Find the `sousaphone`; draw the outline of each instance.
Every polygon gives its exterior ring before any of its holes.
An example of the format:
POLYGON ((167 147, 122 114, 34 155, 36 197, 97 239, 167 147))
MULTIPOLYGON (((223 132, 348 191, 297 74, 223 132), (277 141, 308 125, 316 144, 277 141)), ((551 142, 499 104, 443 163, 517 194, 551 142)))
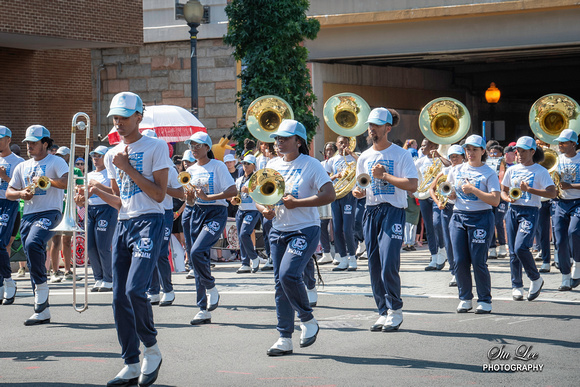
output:
POLYGON ((263 142, 271 143, 275 140, 270 138, 270 134, 276 132, 282 121, 286 119, 294 119, 294 114, 290 104, 283 99, 273 95, 265 95, 254 100, 250 105, 246 114, 246 121, 247 127, 251 134, 257 139, 263 142))
POLYGON ((561 131, 565 129, 571 129, 580 134, 580 124, 578 118, 580 114, 580 107, 576 101, 570 97, 563 94, 554 93, 546 95, 538 99, 532 106, 529 113, 529 123, 532 130, 539 139, 549 144, 554 144, 553 140, 558 137, 561 131))
POLYGON ((421 131, 426 138, 432 142, 440 145, 457 143, 467 134, 471 124, 471 120, 469 112, 465 105, 456 99, 448 97, 441 97, 433 100, 423 107, 419 116, 419 126, 421 131))

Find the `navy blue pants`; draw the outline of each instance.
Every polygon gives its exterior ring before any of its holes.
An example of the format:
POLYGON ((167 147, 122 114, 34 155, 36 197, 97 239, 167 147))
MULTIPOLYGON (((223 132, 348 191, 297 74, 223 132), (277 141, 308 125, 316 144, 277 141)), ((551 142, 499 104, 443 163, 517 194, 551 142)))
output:
POLYGON ((346 196, 331 203, 335 250, 341 257, 352 256, 356 254, 356 247, 354 232, 355 215, 356 207, 356 200, 352 194, 348 193, 346 196))
MULTIPOLYGON (((428 198, 423 200, 419 200, 420 209, 424 224, 426 237, 431 255, 437 254, 439 248, 444 248, 444 242, 442 225, 439 221, 436 227, 434 223, 434 215, 440 211, 431 198, 428 198)), ((437 219, 440 219, 438 215, 437 219)))
POLYGON ((506 243, 506 232, 504 224, 504 219, 506 214, 507 208, 507 202, 501 200, 499 205, 497 207, 493 207, 494 220, 495 224, 495 229, 496 233, 494 233, 492 241, 490 246, 491 248, 507 244, 506 243))
POLYGON ((329 229, 330 219, 321 219, 321 230, 320 241, 322 248, 323 253, 330 253, 330 234, 329 229))
POLYGON ((215 280, 211 273, 210 250, 220 238, 226 225, 227 217, 227 207, 218 205, 199 205, 195 204, 192 209, 190 226, 192 245, 190 256, 191 261, 195 271, 195 284, 196 288, 197 304, 200 310, 207 310, 207 301, 206 290, 215 287, 215 280))
POLYGON ((89 258, 93 272, 94 278, 97 281, 101 280, 107 282, 112 283, 112 239, 114 234, 118 213, 116 209, 106 204, 101 205, 89 205, 87 209, 87 231, 86 235, 87 245, 87 254, 89 258))
POLYGON ((314 256, 312 256, 305 268, 303 275, 303 279, 304 283, 309 290, 314 289, 316 285, 314 256))
POLYGON ((358 242, 364 242, 363 224, 363 220, 366 204, 366 196, 360 199, 356 199, 355 223, 354 228, 355 240, 358 242))
POLYGON ((113 309, 118 338, 120 344, 122 348, 122 357, 127 365, 139 362, 139 347, 141 342, 147 347, 155 345, 157 332, 154 325, 152 307, 146 295, 160 251, 163 228, 163 214, 146 214, 134 218, 118 221, 113 238, 113 309))
POLYGON ((235 217, 241 256, 242 265, 250 265, 250 261, 258 257, 251 236, 260 217, 259 211, 255 210, 246 211, 238 210, 235 217))
POLYGON ((161 286, 165 294, 173 291, 173 286, 171 276, 171 266, 169 260, 169 247, 173 222, 173 211, 171 210, 165 210, 163 236, 161 248, 159 257, 157 261, 157 268, 153 273, 151 284, 148 291, 149 294, 159 294, 161 286))
POLYGON ((190 265, 193 269, 193 263, 191 262, 191 258, 190 253, 193 242, 191 238, 191 214, 193 210, 193 206, 186 205, 182 214, 182 225, 185 243, 185 249, 188 255, 190 265))
POLYGON ((368 264, 373 294, 380 315, 385 315, 389 309, 394 310, 402 309, 403 304, 401 297, 401 285, 399 273, 400 267, 400 252, 403 241, 404 226, 406 217, 404 208, 396 208, 386 202, 375 206, 367 206, 364 217, 364 235, 366 243, 368 259, 368 264))
POLYGON ((277 328, 281 337, 290 338, 294 330, 294 315, 296 311, 301 322, 306 322, 313 318, 312 309, 309 304, 303 277, 306 267, 312 260, 311 258, 317 247, 320 236, 320 226, 312 226, 301 230, 284 232, 271 228, 270 233, 271 256, 273 261, 275 284, 275 299, 278 323, 277 328))
POLYGON ((49 230, 57 227, 62 217, 61 211, 53 210, 24 215, 21 222, 20 231, 23 249, 27 258, 31 278, 32 288, 34 289, 36 285, 45 283, 47 280, 46 265, 45 267, 46 257, 46 245, 55 233, 49 230))
POLYGON ((479 302, 491 303, 491 280, 487 263, 488 251, 494 231, 494 216, 492 210, 483 211, 454 211, 449 227, 455 262, 455 270, 460 300, 473 300, 471 266, 473 266, 474 275, 479 302))
POLYGON ((551 200, 546 201, 542 201, 540 209, 539 209, 537 225, 535 235, 536 240, 536 244, 539 250, 541 250, 542 259, 543 263, 550 263, 551 259, 550 244, 551 211, 551 200))
POLYGON ((271 257, 271 253, 270 242, 269 234, 272 227, 272 220, 265 219, 261 214, 262 218, 262 224, 263 236, 264 246, 265 252, 268 257, 271 257))
POLYGON ((455 275, 455 262, 454 258, 451 238, 449 228, 450 221, 453 214, 454 205, 449 203, 448 203, 444 209, 440 211, 443 233, 444 242, 446 250, 449 265, 449 269, 452 275, 455 275))
POLYGON ((572 256, 575 262, 580 262, 580 199, 575 199, 571 200, 556 200, 556 205, 553 217, 554 228, 557 244, 558 259, 560 270, 562 274, 570 274, 571 270, 570 257, 572 256))
POLYGON ((538 210, 536 207, 524 206, 519 206, 511 204, 505 217, 510 255, 510 265, 512 288, 519 288, 523 287, 522 276, 522 266, 530 280, 537 280, 540 276, 530 249, 532 246, 538 219, 538 210))
POLYGON ((4 279, 10 279, 11 277, 10 257, 6 249, 10 241, 17 216, 19 208, 19 201, 12 201, 5 199, 0 199, 0 288, 4 283, 4 279))

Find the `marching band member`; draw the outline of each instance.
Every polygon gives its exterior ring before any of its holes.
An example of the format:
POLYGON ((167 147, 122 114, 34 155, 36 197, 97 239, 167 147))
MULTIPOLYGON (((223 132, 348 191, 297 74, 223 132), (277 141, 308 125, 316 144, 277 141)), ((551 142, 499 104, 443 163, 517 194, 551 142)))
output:
POLYGON ((162 203, 166 195, 168 172, 171 167, 167 145, 150 137, 140 135, 139 124, 143 118, 143 104, 139 95, 129 92, 122 92, 113 97, 108 115, 113 118, 114 124, 122 138, 121 142, 105 154, 105 164, 111 183, 113 195, 94 186, 89 186, 89 195, 96 194, 109 204, 119 210, 118 220, 113 238, 113 309, 118 339, 122 348, 122 355, 125 365, 115 378, 108 382, 108 386, 131 385, 138 382, 140 386, 150 386, 157 378, 162 361, 161 353, 157 343, 152 307, 146 296, 147 289, 152 278, 160 252, 163 232, 163 219, 164 209, 162 203), (144 345, 143 365, 139 365, 140 343, 144 345))
POLYGON ((329 204, 335 199, 334 189, 328 175, 318 160, 308 156, 307 137, 306 130, 302 123, 294 120, 283 120, 276 132, 269 136, 276 140, 277 151, 282 157, 268 162, 267 167, 277 170, 284 177, 286 192, 276 210, 257 205, 266 219, 272 219, 273 223, 269 236, 274 267, 276 308, 278 321, 277 328, 281 338, 266 352, 270 356, 286 355, 294 352, 291 338, 294 328, 294 316, 296 311, 300 320, 301 334, 300 347, 307 347, 315 343, 319 329, 318 323, 313 316, 303 279, 303 273, 318 245, 320 234, 320 222, 317 207, 329 204))
MULTIPOLYGON (((437 270, 443 270, 447 256, 445 249, 442 225, 440 221, 434 224, 435 214, 439 220, 439 216, 440 210, 436 206, 431 198, 427 198, 418 200, 425 228, 426 237, 431 255, 431 260, 428 266, 424 267, 426 271, 437 270)), ((443 166, 449 166, 450 162, 440 155, 437 150, 438 144, 428 141, 427 142, 424 149, 424 156, 415 161, 416 167, 424 177, 429 167, 433 166, 437 158, 443 163, 443 166)))
MULTIPOLYGON (((506 248, 506 230, 504 224, 504 220, 507 210, 507 203, 500 196, 500 204, 496 207, 493 208, 495 227, 495 231, 488 254, 488 258, 503 258, 507 256, 508 252, 506 248)), ((490 145, 488 150, 489 154, 489 158, 486 160, 486 164, 492 168, 498 175, 499 181, 502 182, 507 167, 503 155, 503 149, 496 140, 492 145, 490 145)))
POLYGON ((555 209, 553 218, 557 253, 560 271, 562 275, 562 282, 558 290, 563 291, 568 291, 580 284, 580 163, 580 155, 576 151, 578 137, 577 133, 570 129, 564 129, 554 141, 558 142, 560 154, 559 158, 558 171, 561 177, 560 183, 561 193, 560 199, 555 201, 555 209), (570 256, 574 262, 572 267, 570 263, 570 256))
POLYGON ((536 163, 542 161, 544 156, 541 148, 536 149, 536 143, 532 137, 524 136, 519 138, 516 144, 518 164, 507 170, 502 181, 502 190, 501 195, 504 201, 510 203, 506 218, 506 224, 510 256, 510 263, 513 299, 517 301, 523 300, 522 266, 531 282, 527 298, 530 302, 539 296, 544 283, 537 269, 530 249, 533 243, 538 217, 538 210, 541 206, 540 197, 554 198, 556 194, 556 189, 548 171, 536 163), (514 200, 509 194, 511 187, 521 188, 522 196, 514 200))
MULTIPOLYGON (((242 165, 245 174, 236 180, 236 187, 239 193, 240 203, 235 217, 241 256, 242 261, 241 266, 237 271, 238 274, 247 273, 257 273, 260 261, 252 241, 252 234, 257 223, 260 218, 260 214, 254 202, 248 193, 247 183, 255 171, 256 156, 249 154, 243 158, 242 165)), ((229 201, 234 202, 234 197, 229 201)))
MULTIPOLYGON (((185 253, 187 260, 191 269, 187 275, 185 279, 190 279, 195 278, 195 272, 193 269, 193 265, 191 262, 190 255, 192 243, 190 229, 191 213, 193 209, 193 200, 185 198, 185 206, 182 212, 181 217, 181 222, 183 231, 185 246, 185 253)), ((183 155, 182 160, 183 167, 185 171, 196 162, 190 149, 185 150, 183 155)))
POLYGON ((487 264, 487 255, 494 229, 494 219, 491 207, 498 205, 500 200, 500 187, 497 175, 485 162, 485 144, 481 136, 471 135, 466 140, 463 146, 467 156, 467 162, 452 169, 449 174, 447 180, 452 184, 454 191, 450 196, 450 200, 455 200, 454 210, 449 226, 460 302, 457 308, 457 313, 465 313, 472 309, 472 281, 470 266, 473 266, 474 274, 478 296, 478 305, 475 310, 475 314, 491 313, 491 279, 487 264))
POLYGON ((455 265, 452 246, 449 229, 449 224, 452 216, 455 200, 448 200, 446 205, 440 201, 438 196, 436 194, 437 187, 435 185, 440 176, 449 174, 449 172, 452 168, 462 164, 464 161, 465 150, 459 145, 452 145, 448 151, 448 157, 451 163, 451 166, 443 168, 442 173, 434 179, 433 183, 430 189, 430 195, 441 212, 441 219, 445 246, 447 254, 447 258, 449 263, 449 269, 452 275, 449 286, 457 286, 457 283, 455 271, 455 265))
MULTIPOLYGON (((331 219, 321 219, 321 228, 320 243, 322 247, 323 256, 317 261, 318 265, 332 263, 333 259, 331 253, 330 239, 330 235, 329 228, 331 219)), ((325 144, 324 150, 324 154, 325 160, 321 161, 321 165, 326 169, 327 163, 334 155, 338 150, 337 145, 333 142, 329 142, 325 144)))
MULTIPOLYGON (((356 204, 356 200, 350 191, 344 197, 337 199, 331 203, 333 228, 335 239, 335 249, 339 256, 338 265, 332 271, 342 271, 346 270, 353 271, 357 270, 357 261, 356 252, 357 246, 355 242, 354 227, 356 204)), ((331 180, 341 179, 349 163, 356 163, 358 156, 349 149, 349 138, 345 136, 338 136, 337 141, 338 154, 329 159, 326 165, 326 169, 329 174, 331 180)))
POLYGON ((361 198, 366 195, 366 208, 364 216, 364 234, 366 242, 369 270, 373 295, 379 311, 379 318, 369 330, 386 332, 398 330, 403 321, 400 276, 399 277, 400 257, 405 221, 405 208, 407 204, 407 191, 414 192, 418 185, 418 173, 410 153, 388 140, 388 133, 399 123, 400 117, 396 111, 380 107, 372 110, 368 118, 368 134, 374 145, 362 153, 357 163, 357 174, 366 173, 371 176, 371 186, 364 191, 357 187, 353 191, 354 197, 361 198))
POLYGON ((16 201, 23 199, 25 203, 20 229, 22 243, 28 262, 34 294, 34 314, 23 324, 30 325, 49 323, 51 317, 49 307, 49 291, 45 264, 46 258, 46 245, 54 233, 50 230, 58 225, 62 217, 62 205, 68 177, 68 166, 62 158, 49 154, 48 149, 52 144, 50 133, 43 125, 32 125, 26 131, 26 136, 24 140, 30 158, 16 166, 6 192, 6 199, 16 201), (46 176, 50 182, 50 187, 45 190, 34 188, 41 176, 46 176))
MULTIPOLYGON (((259 170, 265 168, 268 162, 273 159, 278 157, 275 150, 274 143, 267 143, 259 140, 259 149, 261 154, 256 157, 256 170, 259 170)), ((272 225, 272 220, 264 218, 260 213, 261 219, 263 235, 264 247, 265 252, 268 257, 268 262, 259 270, 264 271, 268 271, 273 270, 273 265, 271 255, 270 245, 269 238, 269 233, 271 229, 272 225)))
POLYGON ((11 178, 17 165, 23 162, 24 159, 11 152, 10 145, 12 134, 9 128, 5 126, 0 126, 0 306, 3 302, 6 306, 14 303, 17 287, 14 281, 11 277, 10 256, 9 251, 10 242, 17 219, 20 215, 19 210, 19 200, 8 200, 6 197, 6 192, 11 178))
POLYGON ((211 312, 218 307, 220 295, 215 285, 215 278, 211 275, 210 258, 210 249, 219 239, 226 225, 227 217, 227 204, 226 199, 236 196, 237 190, 233 179, 224 163, 214 159, 211 151, 212 141, 208 134, 203 132, 197 132, 184 142, 188 144, 197 162, 187 170, 191 177, 192 190, 186 190, 186 198, 190 200, 196 199, 191 212, 190 229, 190 236, 192 243, 190 254, 190 260, 195 271, 195 281, 197 300, 197 304, 200 310, 190 323, 194 325, 211 323, 211 312))

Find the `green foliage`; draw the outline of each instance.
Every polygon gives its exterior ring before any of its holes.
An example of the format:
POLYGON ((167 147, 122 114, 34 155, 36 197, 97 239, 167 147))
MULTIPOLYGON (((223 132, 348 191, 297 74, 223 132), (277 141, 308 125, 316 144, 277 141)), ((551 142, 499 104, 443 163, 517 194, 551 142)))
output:
POLYGON ((239 76, 242 86, 236 100, 243 112, 242 119, 232 127, 232 135, 238 144, 238 150, 243 149, 243 140, 251 136, 247 128, 245 118, 246 111, 253 100, 264 95, 275 95, 284 99, 291 105, 296 119, 304 124, 307 130, 309 141, 314 136, 320 120, 312 113, 312 105, 317 100, 312 91, 309 71, 306 64, 308 50, 300 44, 306 39, 314 40, 321 26, 317 20, 306 18, 306 12, 309 6, 309 0, 233 0, 224 8, 229 19, 228 31, 223 41, 234 48, 234 58, 242 63, 242 70, 239 76))

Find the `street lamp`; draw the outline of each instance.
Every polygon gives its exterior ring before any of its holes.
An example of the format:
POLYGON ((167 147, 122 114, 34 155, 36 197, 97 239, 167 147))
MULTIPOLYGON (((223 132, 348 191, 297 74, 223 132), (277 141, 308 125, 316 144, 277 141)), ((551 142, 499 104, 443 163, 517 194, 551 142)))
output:
POLYGON ((197 0, 189 0, 184 6, 183 10, 184 16, 190 29, 191 57, 191 111, 197 118, 198 114, 198 93, 197 70, 197 29, 201 23, 204 12, 203 5, 197 0))
POLYGON ((495 105, 499 100, 501 95, 500 91, 496 86, 494 82, 492 82, 487 90, 486 89, 485 96, 486 100, 490 105, 491 121, 490 136, 493 140, 495 136, 494 123, 494 113, 495 105))

